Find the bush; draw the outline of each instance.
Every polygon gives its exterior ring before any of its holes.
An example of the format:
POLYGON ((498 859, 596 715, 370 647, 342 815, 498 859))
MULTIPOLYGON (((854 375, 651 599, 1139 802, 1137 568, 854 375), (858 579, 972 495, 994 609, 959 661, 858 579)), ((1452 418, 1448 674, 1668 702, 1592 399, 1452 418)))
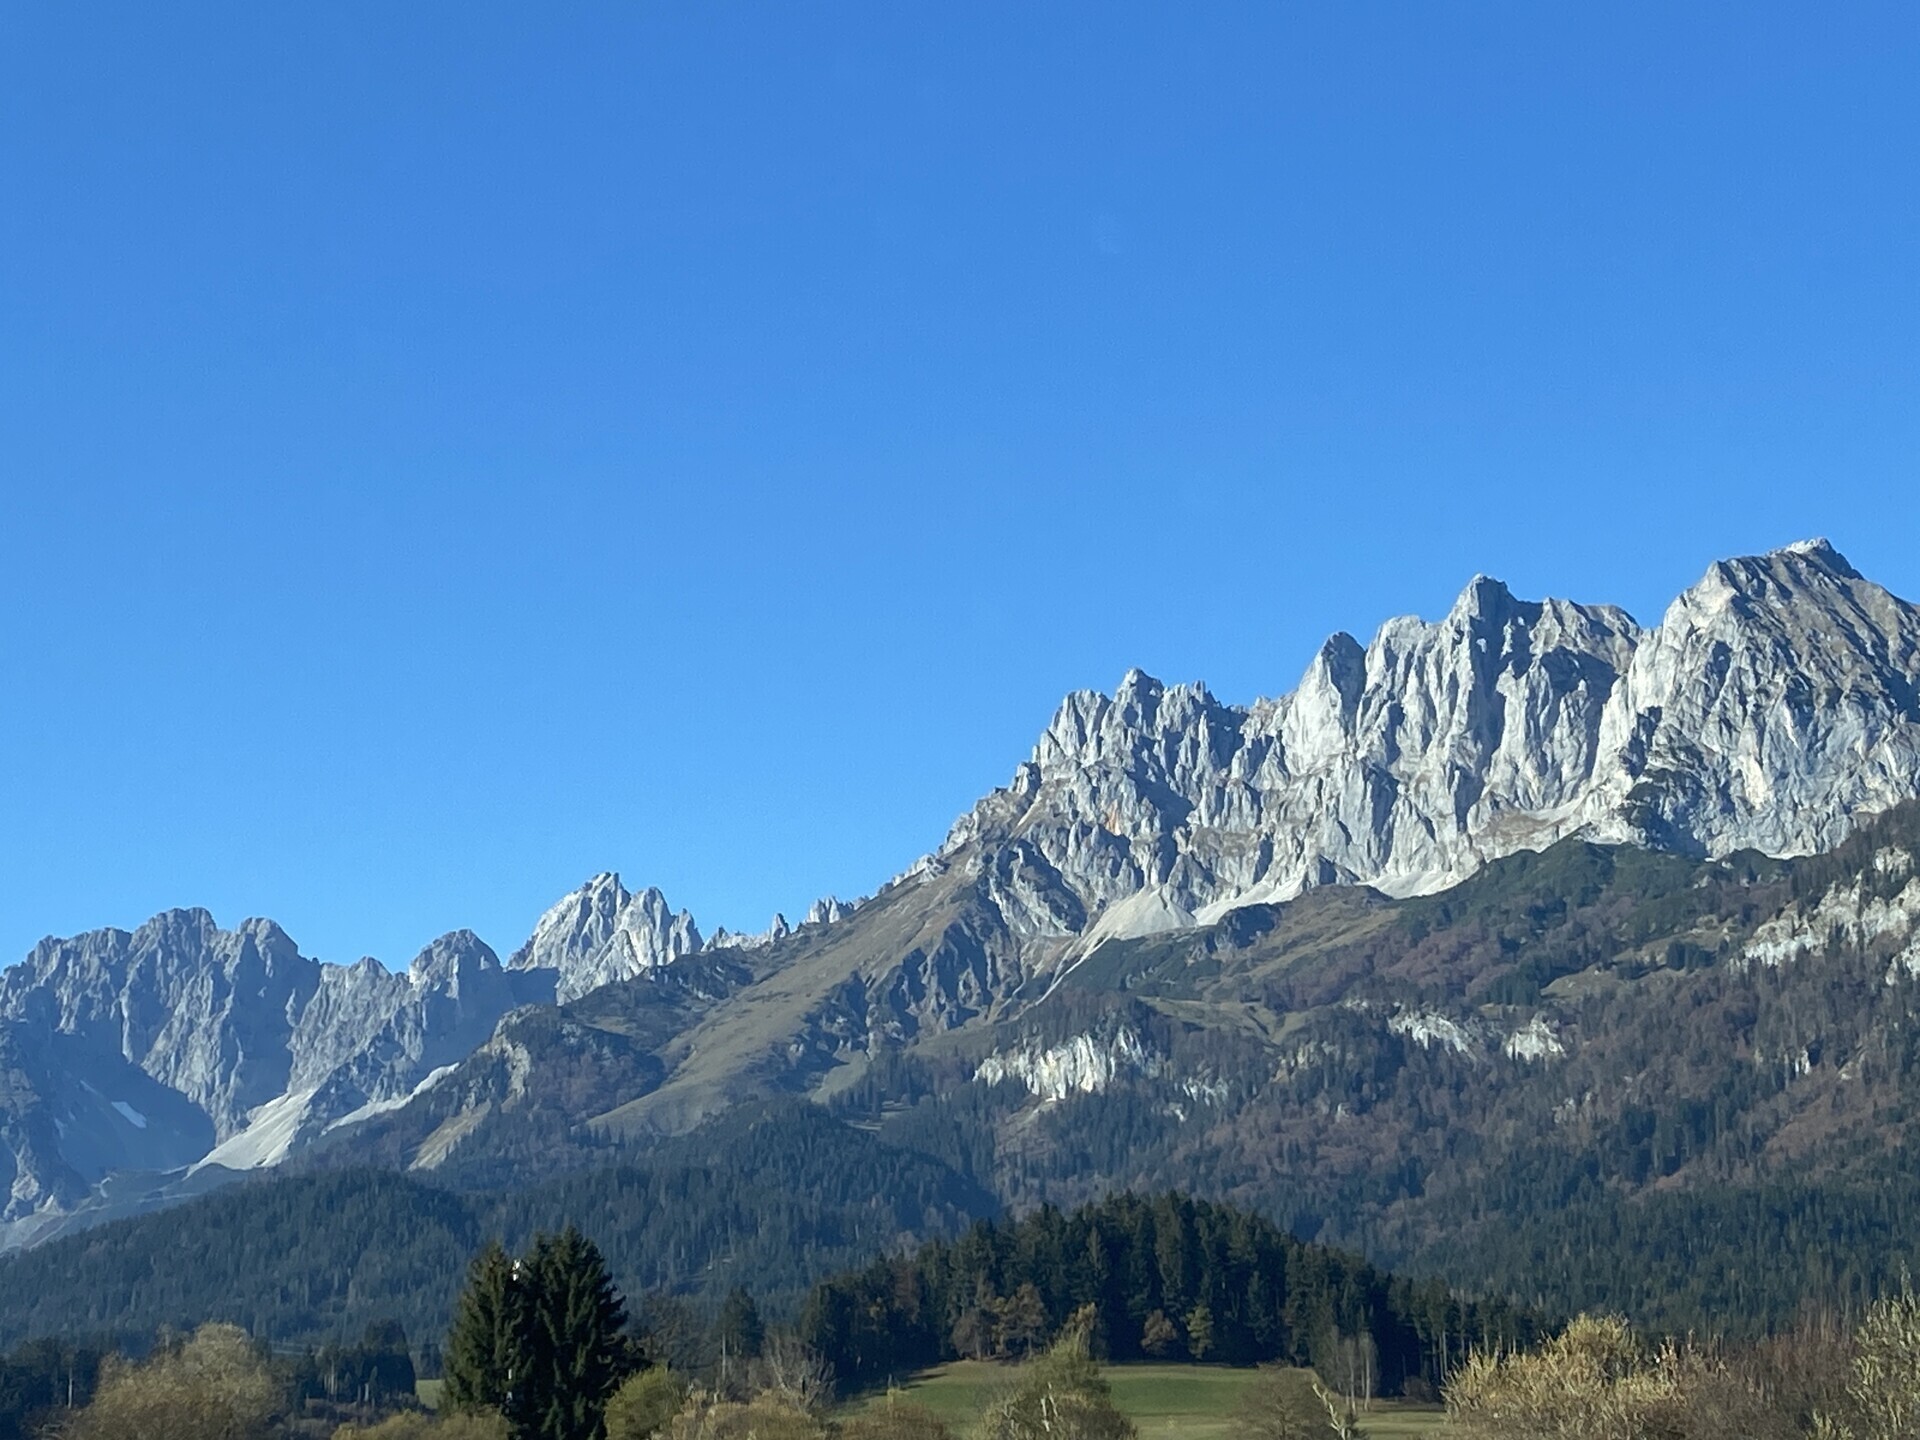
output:
POLYGON ((609 1400, 605 1417, 607 1440, 647 1440, 666 1428, 687 1401, 687 1388, 678 1375, 666 1366, 656 1366, 628 1378, 609 1400))
POLYGON ((1245 1388, 1231 1421, 1234 1440, 1332 1440, 1336 1434, 1311 1372, 1284 1367, 1263 1367, 1245 1388))
POLYGON ((761 1354, 748 1365, 748 1382, 752 1394, 773 1399, 808 1413, 818 1413, 832 1400, 835 1388, 833 1368, 819 1353, 792 1335, 777 1334, 765 1342, 761 1354))
POLYGON ((203 1326, 184 1345, 163 1350, 139 1366, 116 1360, 105 1366, 93 1401, 62 1427, 63 1436, 76 1440, 259 1440, 282 1403, 281 1390, 269 1367, 245 1333, 230 1325, 203 1326))
POLYGON ((1856 1332, 1850 1379, 1842 1416, 1823 1416, 1816 1433, 1823 1440, 1909 1440, 1920 1432, 1920 1297, 1908 1291, 1874 1305, 1856 1332))
POLYGON ((467 1414, 435 1416, 420 1412, 403 1412, 371 1426, 345 1425, 335 1431, 333 1440, 508 1440, 509 1430, 503 1418, 493 1414, 467 1414))
POLYGON ((1679 1435, 1660 1422, 1680 1397, 1682 1380, 1676 1352, 1666 1351, 1650 1359, 1624 1320, 1582 1316, 1535 1352, 1503 1356, 1477 1355, 1455 1375, 1446 1392, 1451 1427, 1475 1440, 1541 1440, 1545 1437, 1565 1437, 1569 1440, 1660 1440, 1679 1435))
POLYGON ((1075 1328, 1065 1333, 1045 1355, 1023 1366, 1013 1387, 988 1406, 982 1425, 983 1440, 1137 1440, 1137 1429, 1112 1403, 1110 1388, 1098 1365, 1091 1358, 1086 1332, 1075 1328))
POLYGON ((882 1402, 843 1421, 839 1427, 839 1440, 954 1440, 951 1429, 932 1412, 919 1404, 904 1400, 895 1392, 890 1391, 882 1402))
POLYGON ((719 1401, 707 1395, 694 1396, 661 1432, 670 1440, 826 1440, 826 1428, 813 1413, 769 1393, 747 1402, 719 1401))
POLYGON ((1478 1355, 1453 1377, 1446 1390, 1451 1432, 1473 1440, 1794 1440, 1811 1435, 1831 1440, 1891 1440, 1916 1434, 1908 1428, 1854 1430, 1829 1418, 1842 1387, 1836 1383, 1842 1349, 1816 1328, 1740 1352, 1724 1353, 1689 1344, 1669 1344, 1650 1352, 1621 1320, 1582 1317, 1534 1353, 1500 1356, 1478 1355))

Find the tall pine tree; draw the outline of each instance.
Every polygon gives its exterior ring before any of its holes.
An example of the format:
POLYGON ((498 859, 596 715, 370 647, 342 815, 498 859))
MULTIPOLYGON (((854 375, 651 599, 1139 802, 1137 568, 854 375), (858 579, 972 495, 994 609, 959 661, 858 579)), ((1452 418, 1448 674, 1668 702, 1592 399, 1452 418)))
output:
POLYGON ((540 1235, 525 1258, 515 1260, 493 1241, 474 1259, 445 1349, 446 1399, 451 1410, 497 1412, 507 1420, 512 1440, 603 1440, 605 1405, 630 1368, 631 1348, 623 1332, 627 1316, 600 1251, 573 1226, 557 1236, 540 1235))
POLYGON ((450 1409, 510 1413, 514 1387, 524 1376, 529 1364, 526 1342, 526 1298, 517 1273, 520 1263, 511 1259, 497 1240, 490 1241, 471 1262, 467 1285, 460 1297, 444 1353, 444 1396, 450 1409))
POLYGON ((559 1236, 538 1236, 523 1266, 527 1281, 529 1366, 526 1386, 517 1388, 508 1419, 529 1440, 603 1440, 605 1406, 625 1376, 629 1351, 622 1333, 627 1319, 622 1299, 612 1282, 601 1251, 571 1224, 559 1236))

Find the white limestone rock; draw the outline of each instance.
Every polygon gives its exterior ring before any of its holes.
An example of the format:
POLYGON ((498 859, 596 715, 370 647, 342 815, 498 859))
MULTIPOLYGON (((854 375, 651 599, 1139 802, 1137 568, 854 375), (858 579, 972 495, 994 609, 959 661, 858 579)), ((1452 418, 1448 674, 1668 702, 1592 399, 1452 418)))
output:
MULTIPOLYGON (((1860 576, 1824 541, 1716 564, 1649 631, 1616 607, 1516 600, 1499 582, 1478 576, 1440 620, 1390 619, 1365 646, 1344 633, 1325 642, 1292 693, 1241 707, 1131 671, 1113 694, 1070 694, 1012 779, 958 819, 945 843, 883 890, 889 935, 912 936, 957 905, 934 943, 859 963, 897 967, 866 1008, 838 1001, 833 1043, 860 1048, 863 1025, 961 1022, 1025 1002, 1098 945, 1214 921, 1241 905, 1285 901, 1314 886, 1363 883, 1397 896, 1440 890, 1494 858, 1578 834, 1717 857, 1748 846, 1782 856, 1830 849, 1863 817, 1920 791, 1920 611, 1860 576)), ((549 909, 507 966, 465 931, 435 942, 403 976, 370 961, 339 968, 307 959, 270 920, 220 930, 205 911, 170 911, 139 928, 47 941, 0 979, 0 1231, 72 1205, 112 1171, 275 1163, 346 1117, 393 1105, 485 1041, 516 1004, 572 999, 607 983, 647 976, 705 949, 770 946, 792 933, 780 915, 763 935, 702 934, 689 914, 603 873, 549 909)), ((1754 939, 1750 961, 1779 964, 1837 923, 1887 950, 1893 984, 1920 974, 1920 883, 1905 852, 1886 857, 1880 884, 1826 899, 1826 912, 1786 917, 1754 939)), ((1067 1094, 1136 1063, 1119 1043, 994 1062, 1041 1095, 1067 1094)), ((1481 1034, 1445 1017, 1397 1017, 1415 1042, 1545 1060, 1551 1033, 1481 1034)), ((807 912, 810 926, 858 923, 858 912, 828 897, 807 912)))
POLYGON ((1661 625, 1638 647, 1608 715, 1586 811, 1600 834, 1715 857, 1748 847, 1776 855, 1815 853, 1839 844, 1860 817, 1914 796, 1920 769, 1920 610, 1860 576, 1826 541, 1817 539, 1757 557, 1720 562, 1670 607, 1661 625))
POLYGON ((718 927, 706 943, 706 949, 749 949, 768 946, 793 934, 791 926, 782 913, 776 912, 767 930, 756 933, 731 932, 722 927, 718 927))
POLYGON ((810 907, 803 923, 809 925, 823 925, 836 923, 852 915, 860 902, 843 902, 835 896, 828 895, 814 902, 810 907))
POLYGON ((1578 834, 1717 857, 1748 846, 1781 856, 1831 848, 1858 818, 1920 792, 1920 611, 1863 578, 1819 540, 1715 566, 1649 632, 1616 607, 1516 600, 1499 582, 1476 576, 1442 620, 1391 619, 1365 648, 1344 634, 1327 641, 1293 693, 1240 708, 1219 702, 1201 685, 1166 686, 1135 669, 1112 696, 1080 691, 1068 697, 1013 780, 959 818, 942 847, 895 883, 918 883, 960 864, 976 868, 1008 929, 1028 942, 1071 938, 1074 955, 1101 941, 1216 919, 1237 906, 1286 900, 1313 886, 1358 882, 1398 896, 1430 892, 1461 880, 1490 859, 1578 834))
POLYGON ((1471 1056, 1477 1052, 1477 1038, 1468 1025, 1456 1021, 1438 1012, 1427 1010, 1403 1010, 1389 1018, 1386 1025, 1389 1032, 1401 1036, 1427 1050, 1437 1046, 1463 1056, 1471 1056))
POLYGON ((1544 1016, 1536 1015, 1523 1027, 1508 1035, 1503 1046, 1503 1051, 1508 1058, 1523 1061, 1541 1061, 1563 1057, 1566 1053, 1565 1045, 1556 1035, 1544 1016))
POLYGON ((701 949, 703 940, 692 916, 684 910, 673 912, 661 891, 651 887, 637 894, 627 892, 616 873, 601 873, 558 902, 541 917, 528 941, 510 958, 510 969, 548 969, 557 973, 557 997, 563 1003, 607 983, 636 977, 701 949))
POLYGON ((0 1090, 0 1179, 6 1187, 0 1227, 75 1206, 116 1171, 166 1172, 215 1163, 241 1169, 276 1163, 350 1113, 405 1097, 434 1070, 470 1054, 517 1005, 554 999, 551 970, 511 974, 472 932, 453 932, 430 945, 402 975, 368 959, 343 968, 309 959, 272 921, 252 920, 223 931, 204 909, 166 912, 134 931, 106 930, 43 942, 20 964, 0 973, 0 1063, 12 1077, 0 1090))
POLYGON ((1122 1026, 1108 1039, 1085 1032, 1051 1047, 1030 1046, 988 1056, 975 1068, 974 1079, 993 1085, 1008 1080, 1023 1084, 1036 1099, 1055 1104, 1074 1094, 1102 1093, 1123 1075, 1157 1076, 1164 1072, 1164 1060, 1150 1049, 1133 1029, 1122 1026))

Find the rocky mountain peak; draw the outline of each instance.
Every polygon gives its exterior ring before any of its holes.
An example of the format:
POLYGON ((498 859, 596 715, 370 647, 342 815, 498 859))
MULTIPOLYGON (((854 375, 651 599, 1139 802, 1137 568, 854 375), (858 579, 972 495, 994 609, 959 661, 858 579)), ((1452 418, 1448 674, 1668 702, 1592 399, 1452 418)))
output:
POLYGON ((1674 604, 1683 611, 1710 612, 1737 606, 1756 614, 1789 612, 1796 606, 1844 603, 1858 585, 1877 591, 1829 542, 1819 539, 1794 543, 1757 556, 1740 557, 1713 562, 1700 582, 1683 593, 1674 604))
POLYGON ((439 937, 420 952, 409 965, 408 978, 416 989, 437 986, 457 995, 463 983, 469 986, 480 983, 487 974, 501 972, 502 967, 495 952, 471 930, 460 929, 439 937))
POLYGON ((809 908, 804 923, 808 925, 833 924, 851 915, 858 907, 858 902, 845 902, 832 894, 816 900, 809 908))
POLYGON ((1465 621, 1497 619, 1505 614, 1515 603, 1513 595, 1504 582, 1483 574, 1475 574, 1459 594, 1449 612, 1448 619, 1465 621))
POLYGON ((1311 885, 1361 881, 1400 895, 1443 887, 1501 853, 1541 847, 1576 831, 1715 855, 1750 844, 1782 855, 1828 847, 1857 815, 1886 807, 1920 788, 1920 631, 1914 608, 1861 577, 1829 543, 1819 540, 1717 564, 1648 631, 1617 606, 1518 600, 1501 581, 1477 575, 1440 620, 1389 619, 1365 648, 1345 633, 1327 640, 1292 693, 1242 707, 1221 704, 1201 685, 1169 687, 1135 669, 1109 698, 1092 691, 1069 695, 1012 782, 959 819, 926 876, 976 850, 981 873, 1023 877, 1007 923, 1052 934, 1059 915, 1085 914, 1087 936, 1105 937, 1212 918, 1237 905, 1286 898, 1311 885))
POLYGON ((280 925, 257 917, 223 930, 203 908, 162 912, 132 931, 107 929, 43 941, 22 963, 0 973, 0 1047, 18 1056, 18 1066, 0 1097, 0 1249, 14 1224, 35 1225, 36 1214, 84 1200, 94 1182, 117 1170, 166 1171, 213 1164, 240 1170, 274 1162, 344 1118, 406 1096, 437 1067, 455 1062, 485 1040, 499 1019, 520 1004, 554 998, 551 972, 508 975, 492 950, 469 931, 454 931, 427 946, 403 975, 369 958, 341 967, 306 958, 280 925))
POLYGON ((1111 693, 1069 693, 1010 782, 958 818, 943 845, 862 906, 820 900, 802 924, 824 930, 789 948, 783 916, 761 935, 703 934, 655 888, 631 892, 614 872, 599 873, 549 907, 507 965, 471 931, 441 936, 398 975, 371 960, 340 968, 306 959, 276 924, 254 919, 223 931, 205 910, 166 911, 140 927, 44 941, 23 964, 0 974, 0 1049, 22 1082, 0 1092, 0 1228, 19 1214, 69 1202, 107 1171, 183 1164, 268 1165, 337 1125, 399 1106, 488 1039, 517 1005, 570 999, 711 948, 777 946, 764 960, 717 960, 730 973, 805 967, 821 988, 809 1033, 855 1048, 877 1026, 947 1025, 1021 1006, 1107 940, 1182 929, 1322 885, 1365 884, 1397 896, 1440 890, 1498 857, 1577 835, 1712 856, 1750 847, 1782 856, 1832 848, 1864 817, 1920 792, 1920 611, 1857 573, 1828 542, 1810 541, 1714 564, 1649 630, 1616 606, 1517 598, 1501 581, 1477 575, 1438 619, 1390 618, 1366 645, 1342 631, 1320 645, 1292 692, 1240 705, 1130 669, 1111 693))
POLYGON ((1825 537, 1816 537, 1790 543, 1770 553, 1775 556, 1792 556, 1816 563, 1826 569, 1847 579, 1858 580, 1864 578, 1825 537))
MULTIPOLYGON (((765 930, 758 932, 735 932, 719 926, 705 944, 707 949, 751 949, 773 944, 793 934, 793 928, 782 912, 776 912, 765 930)), ((832 905, 840 905, 838 901, 817 902, 810 910, 809 919, 813 918, 814 912, 819 911, 827 918, 836 918, 824 913, 832 905)), ((850 913, 853 906, 843 906, 841 913, 850 913)))
POLYGON ((1637 648, 1603 736, 1603 763, 1589 808, 1599 835, 1715 855, 1748 845, 1775 854, 1803 854, 1839 843, 1861 814, 1878 812, 1913 794, 1920 771, 1920 709, 1914 695, 1920 676, 1920 610, 1858 574, 1829 543, 1814 540, 1756 556, 1718 562, 1670 606, 1660 626, 1637 648))
POLYGON ((684 910, 674 913, 661 891, 651 887, 637 894, 627 891, 616 874, 602 872, 563 898, 540 917, 530 938, 509 960, 511 969, 550 969, 557 974, 559 999, 568 1000, 606 983, 639 975, 700 949, 703 940, 692 916, 684 910))

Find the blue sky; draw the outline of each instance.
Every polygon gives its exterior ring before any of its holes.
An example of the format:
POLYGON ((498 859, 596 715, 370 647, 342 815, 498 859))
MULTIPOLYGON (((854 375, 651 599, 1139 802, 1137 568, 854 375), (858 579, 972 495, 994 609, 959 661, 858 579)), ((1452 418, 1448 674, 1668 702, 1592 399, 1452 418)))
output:
POLYGON ((471 925, 505 953, 558 894, 606 867, 734 928, 883 882, 1022 759, 1063 691, 1112 685, 1131 664, 1239 699, 1290 688, 1324 634, 1442 610, 1472 572, 1653 616, 1714 558, 1826 532, 1870 576, 1920 597, 1920 6, 1630 3, 888 4, 73 4, 0 9, 0 948, 184 905, 277 917, 311 954, 402 963, 437 932, 471 925))

